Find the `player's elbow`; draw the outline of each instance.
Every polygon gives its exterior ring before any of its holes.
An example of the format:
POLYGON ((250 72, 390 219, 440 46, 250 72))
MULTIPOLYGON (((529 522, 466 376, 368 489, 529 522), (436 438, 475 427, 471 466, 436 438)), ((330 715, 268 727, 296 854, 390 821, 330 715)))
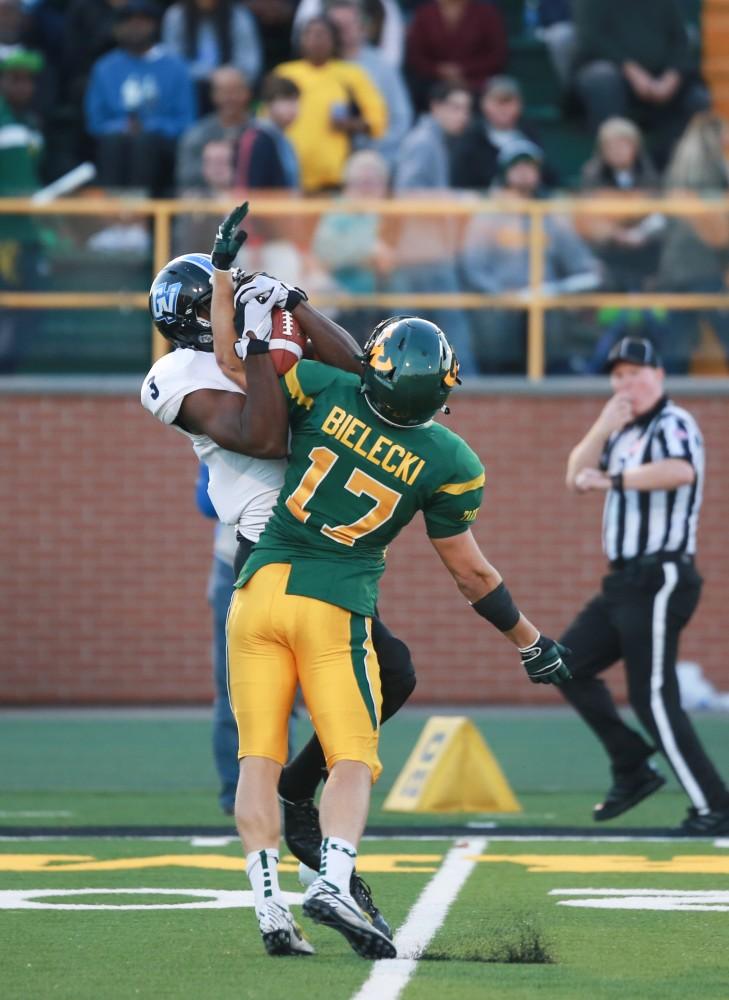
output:
POLYGON ((460 592, 472 603, 478 600, 497 586, 501 580, 500 575, 491 567, 473 564, 451 569, 454 580, 460 592))
POLYGON ((565 475, 565 486, 569 492, 577 493, 577 476, 580 470, 580 466, 576 456, 572 452, 568 459, 565 475))
POLYGON ((216 352, 216 362, 223 373, 229 376, 242 373, 243 367, 239 359, 232 352, 222 351, 220 353, 216 352))
POLYGON ((272 440, 252 444, 248 444, 246 452, 250 457, 264 459, 282 459, 287 457, 288 453, 287 444, 278 440, 272 440))
POLYGON ((230 372, 240 373, 243 369, 243 363, 236 353, 233 344, 227 344, 214 341, 214 355, 219 368, 227 374, 230 372))

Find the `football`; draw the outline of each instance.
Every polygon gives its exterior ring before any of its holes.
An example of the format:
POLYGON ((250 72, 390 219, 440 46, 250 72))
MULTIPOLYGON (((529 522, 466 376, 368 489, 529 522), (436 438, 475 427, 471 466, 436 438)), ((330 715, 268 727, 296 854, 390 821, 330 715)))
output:
POLYGON ((276 371, 279 375, 283 375, 301 359, 306 343, 306 338, 298 322, 292 313, 275 306, 271 312, 272 327, 270 339, 270 354, 276 371))

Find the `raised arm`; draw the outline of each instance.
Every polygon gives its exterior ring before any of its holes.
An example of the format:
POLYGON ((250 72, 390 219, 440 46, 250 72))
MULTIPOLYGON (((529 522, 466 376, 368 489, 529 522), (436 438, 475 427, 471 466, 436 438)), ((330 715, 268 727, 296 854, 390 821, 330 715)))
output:
POLYGON ((233 283, 230 271, 214 270, 212 280, 213 292, 211 306, 211 322, 215 357, 219 367, 227 377, 242 389, 246 391, 245 365, 234 349, 239 338, 235 328, 235 311, 233 295, 233 283))
MULTIPOLYGON (((230 357, 231 343, 236 335, 235 330, 255 330, 256 336, 266 339, 270 336, 270 322, 265 324, 274 305, 293 313, 305 335, 311 339, 318 360, 343 370, 359 373, 361 348, 351 335, 308 303, 306 295, 303 291, 261 271, 256 274, 244 275, 236 285, 234 294, 235 310, 234 319, 229 312, 229 290, 225 289, 225 308, 216 317, 214 323, 214 343, 221 337, 221 360, 226 364, 225 373, 230 377, 235 368, 234 358, 230 357)), ((232 353, 245 353, 245 336, 232 353)))
MULTIPOLYGON (((287 454, 288 432, 288 413, 284 395, 272 362, 268 354, 268 341, 256 340, 252 330, 247 332, 248 341, 245 365, 234 351, 237 338, 234 323, 233 286, 230 272, 226 270, 214 270, 211 319, 216 360, 220 368, 246 392, 245 402, 236 418, 234 411, 237 394, 207 390, 207 396, 195 405, 202 407, 200 415, 214 432, 203 431, 224 447, 231 447, 220 439, 232 432, 235 445, 232 449, 256 457, 283 457, 287 454), (233 402, 226 398, 233 394, 233 402)), ((196 393, 185 399, 185 403, 194 396, 201 394, 196 393)))
POLYGON ((581 472, 588 469, 597 470, 604 447, 611 433, 622 428, 632 417, 632 409, 626 396, 616 393, 605 405, 598 418, 582 439, 573 449, 568 458, 566 474, 566 485, 570 491, 581 492, 577 479, 581 472))
POLYGON ((234 323, 235 309, 231 268, 236 257, 247 237, 247 232, 239 226, 248 212, 248 201, 231 211, 218 227, 211 255, 213 265, 211 319, 215 357, 220 369, 242 389, 246 389, 243 363, 235 351, 237 336, 234 323))
POLYGON ((319 360, 333 367, 359 374, 362 368, 359 359, 362 349, 355 339, 343 328, 320 312, 303 299, 293 310, 293 314, 296 318, 306 336, 310 339, 319 360))
MULTIPOLYGON (((241 309, 243 318, 247 319, 246 308, 257 297, 260 310, 268 312, 275 306, 288 309, 295 315, 305 335, 311 340, 318 358, 325 364, 359 374, 361 349, 357 342, 348 332, 310 305, 304 292, 266 274, 247 275, 234 289, 231 265, 246 236, 238 227, 249 207, 246 203, 232 211, 219 228, 212 254, 213 266, 211 320, 216 361, 223 372, 245 391, 247 384, 245 366, 236 350, 239 339, 236 327, 236 313, 241 309)), ((251 332, 247 327, 244 334, 251 332)))

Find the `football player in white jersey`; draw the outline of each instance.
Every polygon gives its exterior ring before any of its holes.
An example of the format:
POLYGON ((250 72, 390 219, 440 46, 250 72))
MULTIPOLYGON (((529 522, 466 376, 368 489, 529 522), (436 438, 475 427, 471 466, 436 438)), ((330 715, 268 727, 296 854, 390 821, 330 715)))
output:
POLYGON ((255 543, 269 517, 282 484, 285 467, 285 447, 274 454, 252 456, 241 430, 246 397, 243 388, 222 373, 214 356, 209 315, 213 269, 208 254, 188 254, 175 259, 159 272, 150 290, 150 308, 157 327, 176 347, 154 364, 144 381, 141 394, 142 405, 163 423, 173 426, 190 438, 196 455, 209 469, 208 493, 221 523, 237 525, 240 534, 255 543))
MULTIPOLYGON (((151 286, 149 308, 157 328, 176 348, 158 360, 144 379, 141 392, 142 405, 161 421, 188 436, 198 458, 209 467, 208 493, 221 522, 236 525, 239 549, 236 561, 236 573, 260 535, 272 511, 284 477, 286 443, 270 439, 252 455, 247 435, 248 421, 255 419, 255 398, 246 396, 245 364, 263 363, 253 358, 221 370, 214 356, 210 311, 213 268, 209 254, 190 253, 174 259, 159 272, 151 286)), ((276 304, 293 310, 319 359, 338 368, 358 370, 360 346, 346 331, 308 306, 304 294, 266 275, 236 275, 235 324, 240 333, 254 330, 262 340, 270 334, 270 311, 276 304)), ((279 789, 284 807, 286 841, 293 854, 308 867, 318 870, 321 836, 313 797, 325 767, 323 752, 315 735, 283 772, 279 789)), ((372 638, 382 666, 383 721, 402 705, 415 687, 415 676, 408 648, 375 618, 372 638)), ((258 914, 266 949, 273 954, 308 954, 311 947, 274 907, 270 914, 258 914)), ((373 902, 367 885, 355 873, 351 892, 379 929, 391 936, 390 928, 373 902)))

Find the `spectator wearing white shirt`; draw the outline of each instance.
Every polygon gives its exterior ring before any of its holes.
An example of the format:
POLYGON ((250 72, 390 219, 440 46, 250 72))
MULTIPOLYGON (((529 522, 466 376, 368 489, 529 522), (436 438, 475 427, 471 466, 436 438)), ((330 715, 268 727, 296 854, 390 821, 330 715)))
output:
POLYGON ((355 0, 335 0, 328 8, 328 17, 339 31, 342 58, 360 65, 368 74, 386 102, 388 110, 388 131, 378 140, 372 140, 366 137, 358 137, 354 143, 355 149, 372 148, 381 154, 391 166, 397 156, 400 144, 412 125, 413 111, 409 95, 400 71, 387 61, 382 52, 371 44, 367 44, 366 27, 360 4, 355 0))
POLYGON ((168 8, 163 17, 161 31, 162 42, 173 52, 187 62, 191 74, 197 85, 201 106, 208 110, 211 78, 216 69, 225 64, 230 64, 240 71, 250 84, 254 85, 261 73, 263 62, 261 43, 255 18, 241 3, 234 0, 181 0, 168 8))

